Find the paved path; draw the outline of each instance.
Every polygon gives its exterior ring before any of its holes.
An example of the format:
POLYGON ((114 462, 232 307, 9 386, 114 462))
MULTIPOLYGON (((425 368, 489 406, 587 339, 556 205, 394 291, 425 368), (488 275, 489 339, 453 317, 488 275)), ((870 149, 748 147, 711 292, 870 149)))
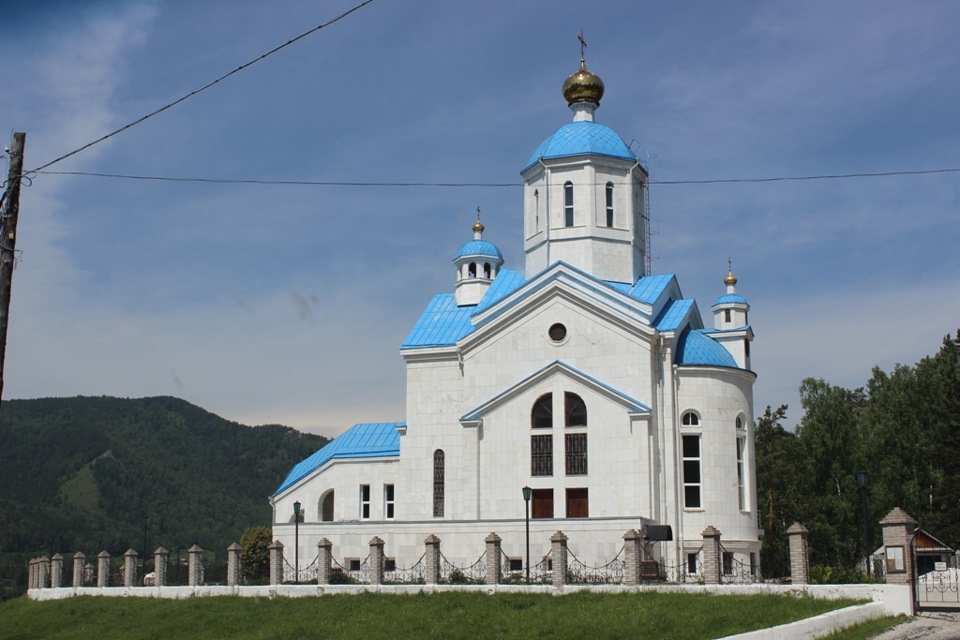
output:
POLYGON ((877 636, 872 640, 960 640, 960 613, 923 613, 907 622, 877 636))

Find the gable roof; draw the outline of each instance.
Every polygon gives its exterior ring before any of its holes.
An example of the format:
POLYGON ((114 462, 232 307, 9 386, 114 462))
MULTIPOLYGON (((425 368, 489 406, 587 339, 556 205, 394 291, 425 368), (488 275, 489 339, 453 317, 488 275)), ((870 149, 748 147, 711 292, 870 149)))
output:
POLYGON ((559 261, 529 279, 514 269, 501 269, 477 305, 457 306, 454 294, 446 293, 434 295, 401 346, 401 350, 437 347, 450 347, 513 306, 555 281, 562 281, 585 293, 600 299, 641 323, 661 331, 675 331, 685 326, 699 329, 703 325, 695 301, 683 299, 675 274, 662 274, 641 277, 635 284, 621 283, 601 280, 571 265, 559 261), (502 302, 507 305, 498 309, 492 308, 502 302))
POLYGON ((333 459, 358 459, 378 457, 399 457, 399 435, 396 427, 405 425, 404 421, 391 423, 362 423, 355 425, 326 445, 293 467, 276 491, 275 496, 333 459))
POLYGON ((630 414, 647 414, 653 411, 650 407, 601 381, 559 360, 556 360, 517 382, 476 407, 460 418, 461 422, 472 422, 477 420, 519 393, 557 374, 562 373, 586 386, 614 400, 626 408, 630 414))

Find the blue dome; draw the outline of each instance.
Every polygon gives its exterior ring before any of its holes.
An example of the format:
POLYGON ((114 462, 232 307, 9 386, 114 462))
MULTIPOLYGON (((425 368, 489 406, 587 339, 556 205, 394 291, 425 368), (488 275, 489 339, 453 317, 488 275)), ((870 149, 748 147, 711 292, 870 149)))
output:
POLYGON ((493 257, 497 259, 502 263, 503 259, 501 252, 494 244, 484 240, 472 240, 463 245, 454 257, 454 260, 467 256, 474 256, 493 257))
POLYGON ((714 307, 725 304, 739 304, 748 305, 747 300, 743 297, 737 294, 726 294, 719 297, 713 302, 712 307, 714 307))
POLYGON ((676 350, 675 362, 679 365, 693 365, 738 368, 737 364, 730 352, 717 342, 700 331, 687 329, 680 337, 676 350))
POLYGON ((606 156, 636 161, 635 155, 630 151, 629 147, 618 134, 608 127, 592 121, 578 121, 564 125, 540 144, 534 152, 528 162, 527 167, 532 166, 541 158, 546 159, 590 154, 606 156))

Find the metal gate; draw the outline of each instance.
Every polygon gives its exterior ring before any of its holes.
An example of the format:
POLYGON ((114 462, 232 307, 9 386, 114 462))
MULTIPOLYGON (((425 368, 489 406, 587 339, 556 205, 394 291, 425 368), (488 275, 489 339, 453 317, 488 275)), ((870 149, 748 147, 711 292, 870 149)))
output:
POLYGON ((918 563, 916 548, 916 538, 911 549, 913 556, 913 581, 915 604, 917 612, 930 611, 960 612, 960 569, 955 565, 950 567, 948 562, 935 562, 930 567, 928 563, 918 563))

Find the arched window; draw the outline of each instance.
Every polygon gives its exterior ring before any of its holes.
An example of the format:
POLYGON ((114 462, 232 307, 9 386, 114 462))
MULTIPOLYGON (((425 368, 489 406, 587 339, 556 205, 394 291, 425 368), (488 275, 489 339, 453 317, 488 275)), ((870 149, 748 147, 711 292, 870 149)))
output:
POLYGON ((737 416, 736 421, 736 427, 737 431, 739 431, 744 430, 745 426, 744 420, 742 416, 737 416))
POLYGON ((606 227, 613 227, 614 225, 613 191, 613 183, 609 181, 606 185, 606 227))
POLYGON ((433 464, 434 462, 433 485, 433 513, 434 517, 444 517, 445 471, 445 455, 443 449, 437 449, 434 453, 433 464))
POLYGON ((321 499, 321 505, 320 509, 321 515, 321 520, 325 522, 329 522, 334 520, 334 515, 335 493, 333 489, 330 489, 321 499))
POLYGON ((475 278, 477 274, 477 270, 476 265, 475 263, 470 263, 468 269, 468 276, 472 278, 475 278))
POLYGON ((570 227, 574 226, 574 210, 573 187, 573 183, 568 181, 564 185, 564 224, 566 227, 570 227))
POLYGON ((695 412, 689 411, 684 413, 682 417, 682 426, 699 426, 700 424, 699 416, 695 412))
POLYGON ((491 275, 491 265, 488 263, 484 263, 483 270, 483 277, 487 279, 490 279, 491 275))
POLYGON ((576 394, 569 392, 565 392, 565 426, 569 427, 582 426, 587 426, 587 410, 584 402, 581 397, 576 394))
POLYGON ((553 424, 552 413, 552 394, 548 393, 540 397, 534 404, 531 415, 531 427, 537 429, 552 428, 553 424))

